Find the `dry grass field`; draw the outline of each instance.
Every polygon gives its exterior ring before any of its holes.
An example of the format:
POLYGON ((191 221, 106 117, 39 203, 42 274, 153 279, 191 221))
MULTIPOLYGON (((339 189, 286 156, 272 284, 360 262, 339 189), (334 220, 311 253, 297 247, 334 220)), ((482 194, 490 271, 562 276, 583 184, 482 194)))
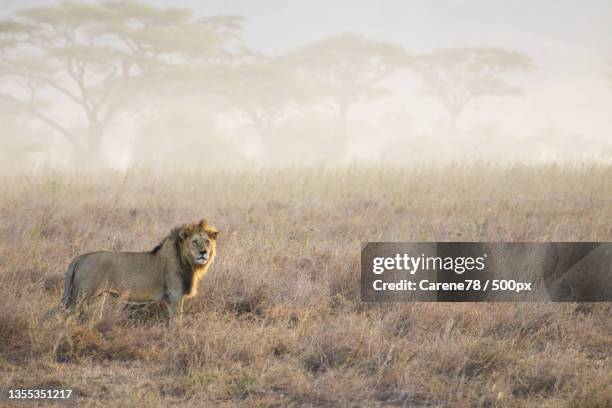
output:
POLYGON ((612 306, 608 304, 362 304, 359 299, 359 242, 378 240, 408 241, 419 240, 563 241, 612 240, 612 167, 582 165, 544 166, 474 164, 410 169, 351 167, 339 169, 296 169, 188 174, 158 174, 140 171, 106 174, 63 173, 51 171, 2 175, 0 198, 0 388, 72 388, 76 394, 76 407, 234 406, 569 407, 576 408, 612 407, 612 306), (195 221, 204 216, 220 229, 217 260, 202 283, 197 297, 187 302, 182 329, 167 329, 160 310, 128 311, 112 301, 90 305, 89 317, 78 323, 44 315, 59 302, 66 268, 73 256, 92 249, 149 251, 176 224, 195 221))

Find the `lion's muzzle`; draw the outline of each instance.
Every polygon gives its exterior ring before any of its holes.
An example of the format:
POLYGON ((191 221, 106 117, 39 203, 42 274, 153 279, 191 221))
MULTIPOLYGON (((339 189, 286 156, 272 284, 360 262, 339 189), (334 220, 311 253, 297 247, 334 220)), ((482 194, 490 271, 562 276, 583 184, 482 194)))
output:
POLYGON ((196 263, 200 264, 198 265, 203 265, 207 263, 209 256, 208 251, 207 251, 203 250, 205 251, 200 251, 199 255, 195 258, 196 263))

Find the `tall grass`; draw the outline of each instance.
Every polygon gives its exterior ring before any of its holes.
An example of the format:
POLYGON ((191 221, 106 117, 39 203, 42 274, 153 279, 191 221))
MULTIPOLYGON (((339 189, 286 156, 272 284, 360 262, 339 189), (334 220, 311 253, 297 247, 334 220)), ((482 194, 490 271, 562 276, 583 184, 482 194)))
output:
POLYGON ((0 196, 0 388, 73 388, 81 405, 160 406, 176 403, 188 406, 215 405, 285 406, 328 405, 612 407, 610 351, 612 347, 612 308, 606 304, 436 304, 370 305, 359 303, 358 277, 360 241, 482 240, 487 241, 608 241, 612 239, 612 168, 597 166, 455 165, 444 167, 392 168, 365 167, 264 170, 245 172, 160 173, 141 171, 118 173, 65 173, 51 171, 2 175, 0 196), (90 305, 88 318, 78 323, 45 316, 59 301, 66 267, 73 256, 91 250, 149 250, 175 225, 204 217, 221 229, 217 261, 201 285, 198 297, 187 302, 182 330, 167 330, 160 310, 129 312, 112 301, 90 305))

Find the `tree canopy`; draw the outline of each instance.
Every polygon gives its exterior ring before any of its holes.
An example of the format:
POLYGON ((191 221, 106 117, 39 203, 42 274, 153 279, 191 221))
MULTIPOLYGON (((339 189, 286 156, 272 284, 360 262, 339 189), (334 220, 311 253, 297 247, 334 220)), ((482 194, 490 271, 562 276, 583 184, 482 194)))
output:
POLYGON ((448 48, 434 51, 420 56, 414 66, 417 74, 422 80, 425 92, 439 100, 452 117, 453 122, 464 111, 468 104, 475 99, 488 96, 524 95, 522 87, 512 84, 504 79, 502 75, 515 71, 523 71, 532 67, 532 63, 529 57, 521 53, 498 48, 448 48))
POLYGON ((24 110, 59 133, 81 154, 86 154, 91 161, 98 156, 104 132, 126 102, 145 89, 148 79, 155 78, 177 62, 194 61, 199 63, 208 58, 216 58, 224 52, 223 48, 239 22, 231 17, 195 20, 189 10, 177 8, 160 9, 137 2, 108 1, 96 4, 64 2, 52 6, 36 7, 20 11, 14 19, 0 22, 0 99, 24 110), (62 102, 77 110, 79 117, 61 120, 54 114, 48 100, 51 95, 62 97, 62 102), (79 125, 87 127, 87 136, 79 137, 74 129, 79 125))
POLYGON ((261 56, 252 56, 235 64, 218 65, 208 73, 215 85, 208 87, 211 91, 220 96, 230 109, 239 113, 248 119, 253 125, 264 143, 267 136, 269 136, 275 123, 279 120, 293 107, 301 106, 311 100, 307 88, 294 71, 277 58, 269 58, 261 56))
POLYGON ((350 108, 357 103, 374 100, 390 93, 389 89, 384 86, 383 81, 396 71, 410 64, 413 60, 401 46, 383 41, 372 40, 356 34, 343 34, 322 39, 302 47, 286 56, 285 60, 307 79, 315 93, 321 98, 329 100, 338 114, 341 134, 345 132, 345 121, 350 108))

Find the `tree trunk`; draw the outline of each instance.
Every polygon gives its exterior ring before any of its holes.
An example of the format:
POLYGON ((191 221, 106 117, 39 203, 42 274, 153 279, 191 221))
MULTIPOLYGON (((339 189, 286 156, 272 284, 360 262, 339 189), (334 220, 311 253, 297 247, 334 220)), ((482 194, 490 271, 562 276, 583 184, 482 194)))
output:
POLYGON ((348 139, 347 134, 347 121, 348 117, 349 105, 343 102, 337 101, 339 114, 338 118, 337 131, 337 137, 340 148, 340 155, 343 159, 347 157, 347 143, 348 139))
POLYGON ((457 127, 456 128, 457 124, 458 117, 461 112, 459 111, 450 111, 450 123, 449 128, 450 136, 453 137, 456 135, 457 127))
POLYGON ((250 114, 252 120, 263 150, 264 160, 274 160, 274 144, 272 138, 272 126, 270 122, 262 119, 258 115, 254 114, 250 114))
POLYGON ((104 132, 104 128, 98 124, 92 123, 89 127, 86 137, 87 138, 85 147, 79 152, 77 152, 78 156, 78 160, 80 164, 91 168, 105 165, 105 163, 102 152, 102 145, 104 132))

